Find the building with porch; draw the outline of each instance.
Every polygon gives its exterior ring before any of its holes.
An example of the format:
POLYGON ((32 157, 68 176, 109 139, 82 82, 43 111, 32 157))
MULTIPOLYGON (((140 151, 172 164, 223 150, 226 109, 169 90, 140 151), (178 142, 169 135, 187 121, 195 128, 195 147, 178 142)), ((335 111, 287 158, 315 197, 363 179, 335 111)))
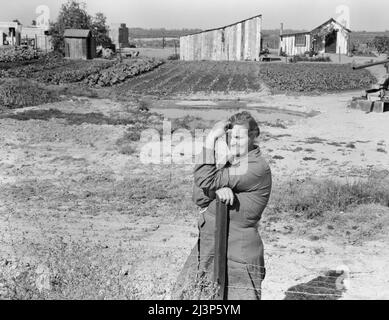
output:
POLYGON ((312 51, 317 54, 328 53, 344 54, 345 55, 350 53, 350 37, 351 31, 332 18, 311 31, 285 34, 283 32, 283 27, 281 27, 280 36, 280 45, 279 50, 280 52, 289 56, 301 55, 308 51, 312 51))
POLYGON ((3 46, 9 46, 7 45, 15 46, 20 45, 21 33, 22 27, 20 23, 16 22, 0 22, 0 47, 3 46))

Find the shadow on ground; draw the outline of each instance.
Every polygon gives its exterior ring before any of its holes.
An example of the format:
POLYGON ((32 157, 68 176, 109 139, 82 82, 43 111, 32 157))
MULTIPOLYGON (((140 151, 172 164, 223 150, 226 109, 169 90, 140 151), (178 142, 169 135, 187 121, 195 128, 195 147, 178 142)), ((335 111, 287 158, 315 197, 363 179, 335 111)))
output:
POLYGON ((112 118, 108 117, 101 113, 79 113, 63 112, 59 110, 55 109, 51 109, 47 110, 31 110, 15 113, 8 113, 0 116, 0 119, 4 119, 6 118, 13 119, 21 121, 36 120, 65 119, 69 125, 93 124, 100 125, 123 125, 134 124, 135 120, 131 118, 112 118))
POLYGON ((306 283, 299 284, 290 288, 285 292, 285 296, 284 300, 337 300, 342 297, 342 295, 345 291, 344 282, 345 276, 344 271, 336 271, 332 270, 325 273, 325 275, 316 278, 306 283))

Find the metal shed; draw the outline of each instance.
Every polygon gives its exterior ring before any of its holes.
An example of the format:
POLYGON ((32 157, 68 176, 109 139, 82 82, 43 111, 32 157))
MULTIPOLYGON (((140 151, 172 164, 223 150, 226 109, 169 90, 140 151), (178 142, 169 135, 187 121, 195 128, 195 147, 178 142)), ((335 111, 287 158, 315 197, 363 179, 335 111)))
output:
POLYGON ((91 59, 95 58, 96 54, 96 43, 94 38, 90 30, 80 29, 66 29, 64 33, 65 49, 65 58, 74 59, 91 59))
POLYGON ((262 42, 261 34, 262 24, 262 15, 258 15, 224 27, 209 30, 181 37, 180 38, 180 60, 258 60, 262 42))

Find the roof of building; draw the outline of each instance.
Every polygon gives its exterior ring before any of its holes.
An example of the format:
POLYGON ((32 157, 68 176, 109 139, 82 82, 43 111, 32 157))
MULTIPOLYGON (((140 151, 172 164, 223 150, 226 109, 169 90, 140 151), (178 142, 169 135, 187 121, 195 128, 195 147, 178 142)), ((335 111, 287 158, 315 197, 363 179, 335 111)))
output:
POLYGON ((333 18, 330 18, 330 19, 323 23, 319 26, 310 31, 305 32, 287 33, 279 35, 281 36, 292 36, 305 34, 309 34, 316 30, 321 28, 326 25, 332 22, 336 23, 337 24, 346 30, 346 31, 351 33, 352 31, 349 29, 345 27, 333 18))
POLYGON ((210 29, 193 33, 191 34, 186 35, 186 36, 190 36, 207 32, 214 31, 227 28, 244 22, 256 18, 262 17, 262 14, 261 14, 254 16, 234 23, 232 23, 232 24, 217 28, 210 29))
POLYGON ((331 18, 316 28, 311 31, 313 31, 317 29, 319 29, 328 24, 331 22, 333 22, 337 24, 346 30, 346 31, 351 33, 351 30, 347 28, 341 24, 333 18, 331 18))
POLYGON ((289 36, 302 35, 309 34, 312 32, 310 31, 305 31, 307 32, 302 32, 286 33, 279 35, 281 36, 289 36))
POLYGON ((90 34, 91 31, 88 29, 66 29, 64 33, 64 37, 71 38, 88 38, 90 34))
POLYGON ((22 26, 16 22, 0 22, 0 27, 5 28, 18 28, 18 26, 22 26))

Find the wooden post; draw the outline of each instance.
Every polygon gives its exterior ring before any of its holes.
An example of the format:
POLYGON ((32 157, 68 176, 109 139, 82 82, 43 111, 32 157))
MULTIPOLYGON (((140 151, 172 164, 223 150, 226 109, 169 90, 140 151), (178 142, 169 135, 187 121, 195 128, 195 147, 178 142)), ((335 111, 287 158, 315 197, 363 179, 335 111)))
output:
POLYGON ((339 46, 339 63, 341 63, 341 50, 340 52, 341 48, 339 46))
POLYGON ((38 47, 37 36, 35 33, 35 48, 37 51, 38 47))
POLYGON ((216 212, 215 235, 215 247, 214 270, 214 282, 218 284, 219 288, 216 300, 226 300, 226 287, 227 265, 227 248, 228 218, 228 209, 227 204, 224 204, 217 196, 216 212))

